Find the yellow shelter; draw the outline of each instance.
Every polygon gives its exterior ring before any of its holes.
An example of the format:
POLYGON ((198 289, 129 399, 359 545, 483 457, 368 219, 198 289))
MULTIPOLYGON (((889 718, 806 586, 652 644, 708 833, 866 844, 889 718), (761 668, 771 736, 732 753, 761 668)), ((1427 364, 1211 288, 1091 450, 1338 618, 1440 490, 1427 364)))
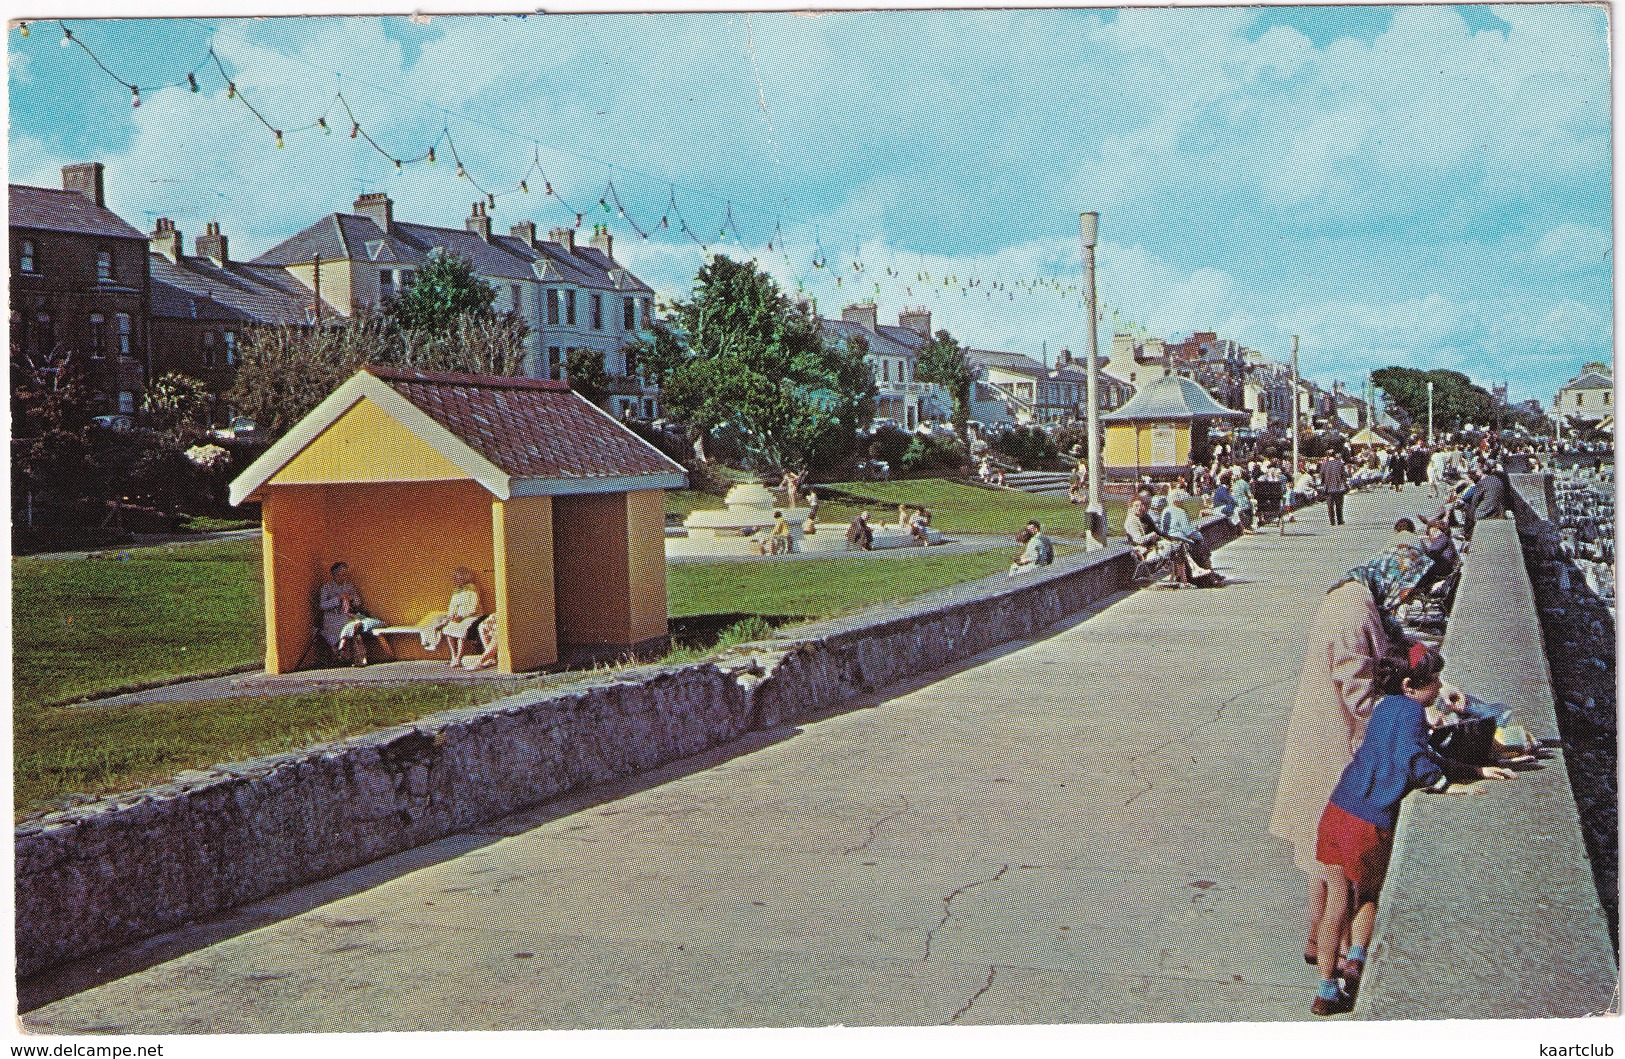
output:
MULTIPOLYGON (((474 571, 483 610, 499 617, 499 670, 526 672, 559 662, 561 649, 635 647, 667 636, 663 490, 686 484, 683 468, 561 382, 366 367, 341 386, 231 483, 231 503, 261 503, 268 673, 295 669, 316 624, 316 598, 333 562, 345 560, 370 612, 392 625, 411 625, 446 607, 452 588, 449 572, 461 564, 474 571)), ((423 656, 421 645, 409 637, 394 637, 400 657, 423 656)))
POLYGON ((1207 434, 1214 420, 1246 421, 1249 414, 1220 406, 1195 380, 1171 374, 1147 383, 1123 406, 1101 417, 1104 429, 1103 473, 1110 479, 1137 481, 1143 476, 1166 479, 1185 474, 1192 461, 1204 463, 1211 457, 1207 434))

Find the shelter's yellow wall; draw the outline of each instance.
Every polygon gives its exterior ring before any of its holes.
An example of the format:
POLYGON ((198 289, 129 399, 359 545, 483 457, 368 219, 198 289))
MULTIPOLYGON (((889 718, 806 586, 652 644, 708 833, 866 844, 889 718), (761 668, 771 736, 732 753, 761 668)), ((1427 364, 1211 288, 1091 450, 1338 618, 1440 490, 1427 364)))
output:
MULTIPOLYGON (((1115 423, 1106 425, 1103 461, 1105 469, 1118 472, 1131 471, 1138 467, 1152 467, 1152 434, 1155 423, 1140 423, 1115 423)), ((1188 463, 1191 446, 1191 431, 1189 423, 1173 423, 1175 435, 1175 466, 1188 463)))
MULTIPOLYGON (((444 610, 452 590, 450 570, 463 564, 475 572, 483 609, 494 609, 496 594, 490 493, 472 481, 428 483, 355 483, 339 485, 274 484, 262 489, 267 609, 267 669, 279 673, 292 669, 307 644, 317 618, 316 597, 333 561, 347 562, 368 611, 391 625, 416 625, 427 613, 444 610)), ((418 640, 398 635, 389 641, 400 658, 425 657, 418 640)))
POLYGON ((371 400, 364 398, 348 410, 272 477, 271 482, 278 485, 353 482, 453 481, 467 479, 468 474, 408 430, 371 400))
POLYGON ((631 645, 667 633, 663 491, 647 490, 626 494, 590 494, 555 498, 554 519, 556 590, 560 643, 583 645, 631 645))
POLYGON ((552 498, 544 496, 515 498, 491 503, 492 532, 495 543, 496 612, 500 620, 499 668, 505 672, 519 672, 537 669, 558 662, 558 640, 554 600, 554 518, 552 498), (526 630, 525 636, 513 636, 516 630, 526 630))

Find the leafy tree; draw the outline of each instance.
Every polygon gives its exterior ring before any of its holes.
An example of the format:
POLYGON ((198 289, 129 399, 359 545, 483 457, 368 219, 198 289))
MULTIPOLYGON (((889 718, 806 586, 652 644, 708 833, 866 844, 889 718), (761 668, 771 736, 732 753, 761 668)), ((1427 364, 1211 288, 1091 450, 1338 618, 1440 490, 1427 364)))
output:
POLYGON ((146 426, 155 431, 189 442, 208 431, 210 419, 210 396, 208 388, 202 381, 184 374, 171 372, 161 376, 148 387, 143 398, 146 426))
POLYGON ((995 435, 990 444, 992 450, 1022 468, 1034 468, 1054 460, 1058 453, 1050 436, 1040 427, 1021 427, 995 435))
POLYGON ((1460 372, 1442 369, 1427 371, 1390 365, 1373 373, 1373 380, 1384 392, 1389 401, 1403 410, 1410 422, 1425 425, 1428 419, 1428 381, 1434 382, 1433 419, 1436 430, 1453 431, 1470 422, 1481 425, 1493 419, 1497 403, 1491 395, 1460 372))
POLYGON ((659 383, 666 408, 700 437, 726 426, 743 440, 749 462, 761 468, 801 468, 850 452, 856 430, 871 416, 877 389, 860 351, 851 346, 832 348, 825 344, 813 313, 805 302, 794 303, 769 275, 750 263, 739 263, 718 254, 699 270, 691 297, 672 305, 673 327, 656 327, 653 340, 640 343, 632 349, 645 374, 659 383))
POLYGON ((602 406, 609 390, 610 378, 604 367, 604 357, 601 351, 583 347, 569 349, 566 358, 567 381, 572 390, 595 405, 602 406))
POLYGON ((404 286, 399 294, 386 303, 386 311, 390 321, 401 333, 414 336, 439 336, 449 334, 457 318, 467 314, 492 314, 496 291, 477 275, 469 259, 434 248, 427 254, 427 259, 404 286))
POLYGON ((364 308, 356 311, 340 325, 309 329, 289 326, 251 329, 244 342, 236 380, 227 398, 234 407, 254 421, 258 431, 268 438, 280 437, 363 365, 400 363, 402 356, 395 334, 386 317, 378 311, 364 308))
POLYGON ((108 470, 114 434, 95 423, 100 401, 90 379, 86 357, 60 346, 43 355, 26 355, 15 343, 11 349, 12 472, 13 510, 19 513, 45 507, 70 508, 84 502, 97 505, 112 495, 113 481, 108 470))
POLYGON ((952 425, 968 453, 970 446, 968 428, 973 388, 978 372, 968 359, 968 348, 960 345, 948 331, 939 329, 931 340, 919 351, 915 375, 917 380, 942 386, 948 393, 952 404, 952 425))

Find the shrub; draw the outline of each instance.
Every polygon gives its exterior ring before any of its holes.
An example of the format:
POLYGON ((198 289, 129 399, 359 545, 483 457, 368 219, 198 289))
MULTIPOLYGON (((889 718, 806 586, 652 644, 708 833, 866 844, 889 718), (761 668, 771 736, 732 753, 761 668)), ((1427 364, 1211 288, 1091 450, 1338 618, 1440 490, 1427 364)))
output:
POLYGON ((1014 430, 1000 434, 992 440, 991 447, 994 452, 1024 468, 1034 468, 1055 459, 1058 454, 1055 444, 1043 429, 1036 427, 1019 427, 1014 430))
POLYGON ((871 459, 886 462, 891 468, 896 469, 902 466, 903 459, 914 437, 896 427, 884 426, 874 431, 869 442, 868 452, 871 459))

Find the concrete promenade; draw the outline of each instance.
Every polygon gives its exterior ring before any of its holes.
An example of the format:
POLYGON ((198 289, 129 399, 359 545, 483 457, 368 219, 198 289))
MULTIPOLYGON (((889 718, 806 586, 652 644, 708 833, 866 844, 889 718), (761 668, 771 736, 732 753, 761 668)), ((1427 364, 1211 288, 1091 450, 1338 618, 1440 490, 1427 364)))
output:
POLYGON ((1222 548, 1217 563, 1235 583, 1221 590, 1141 590, 1052 631, 846 708, 390 859, 121 954, 64 969, 24 991, 24 1003, 98 983, 23 1016, 34 1031, 146 1033, 1099 1022, 1307 1020, 1313 973, 1301 961, 1303 879, 1265 828, 1309 621, 1326 586, 1387 544, 1395 517, 1432 508, 1425 489, 1351 495, 1345 528, 1331 529, 1316 505, 1282 536, 1272 529, 1222 548))

